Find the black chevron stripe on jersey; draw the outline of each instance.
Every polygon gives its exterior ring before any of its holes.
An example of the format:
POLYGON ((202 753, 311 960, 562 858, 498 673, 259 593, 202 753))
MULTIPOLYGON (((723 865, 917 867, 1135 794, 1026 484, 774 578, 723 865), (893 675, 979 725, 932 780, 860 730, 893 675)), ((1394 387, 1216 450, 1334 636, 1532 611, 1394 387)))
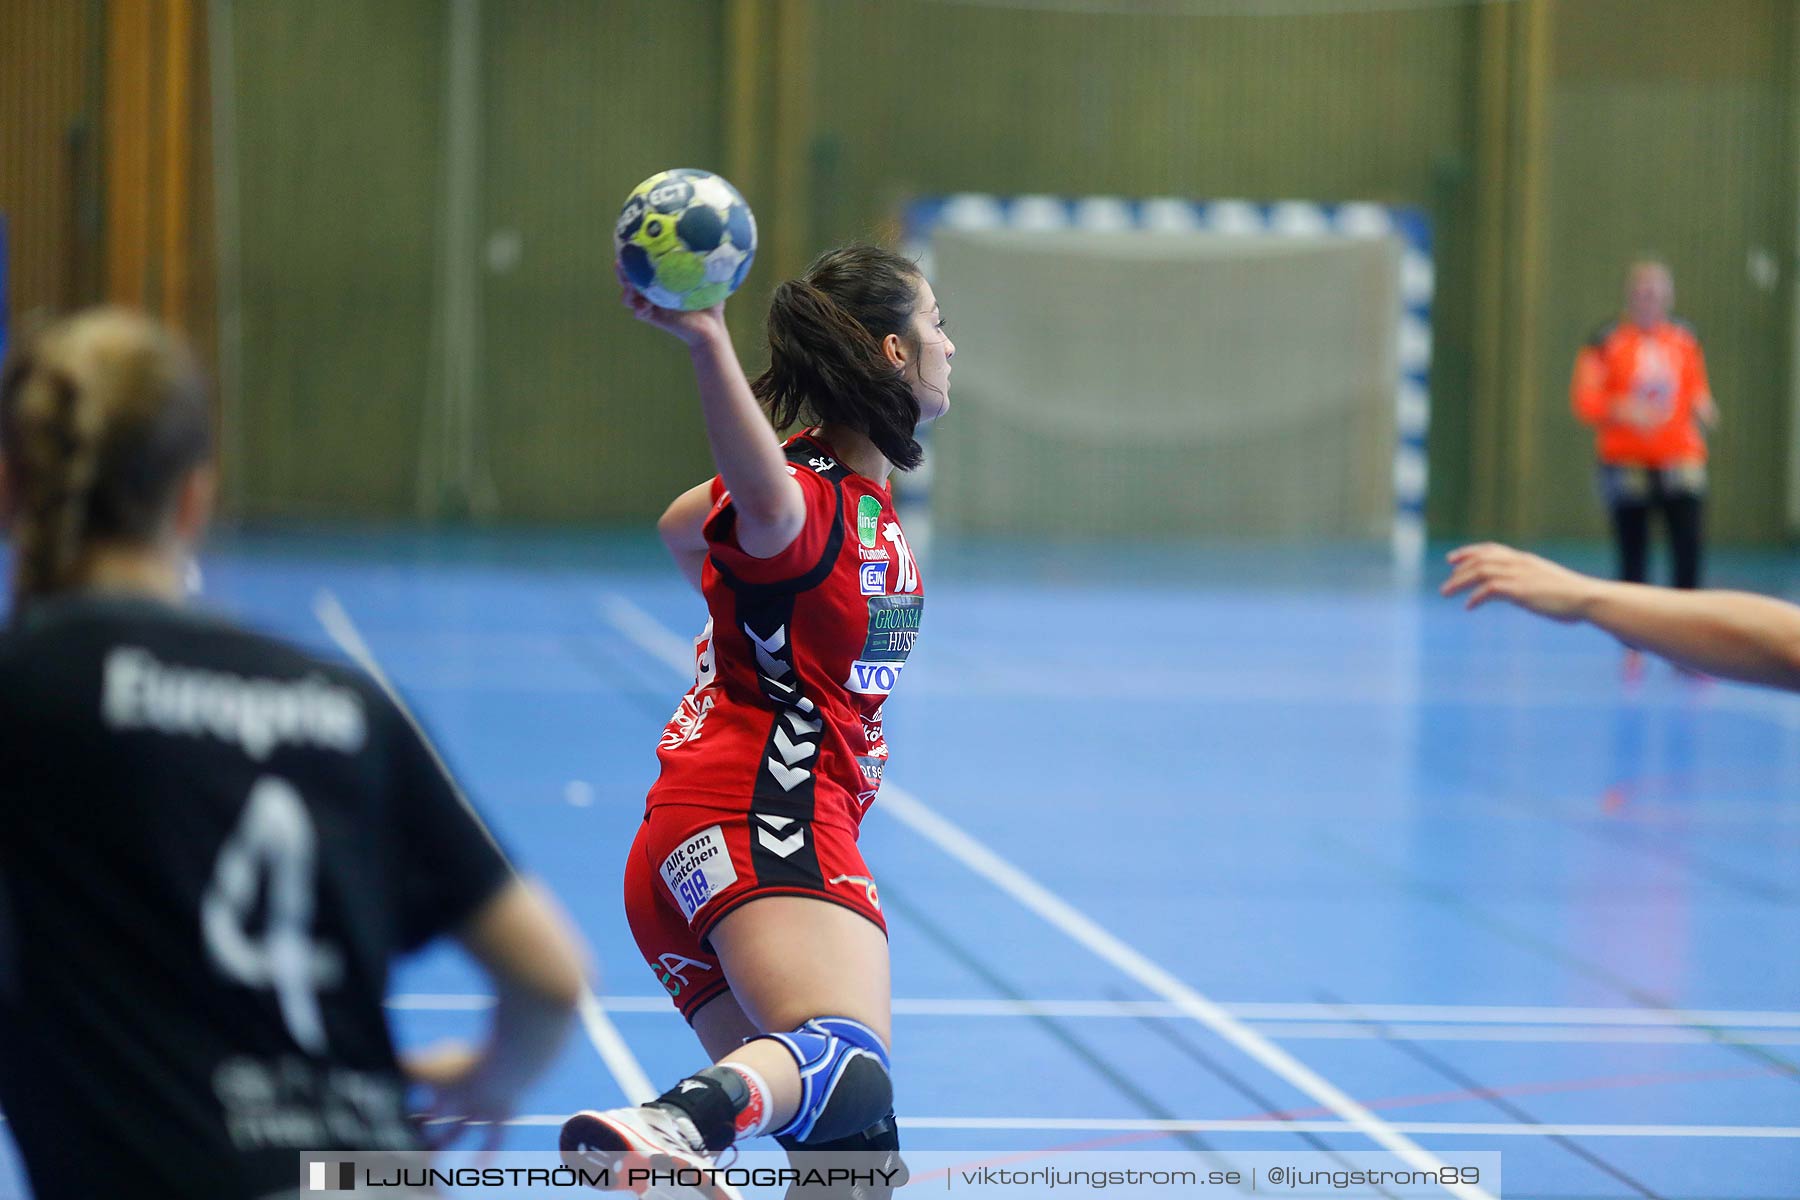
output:
POLYGON ((738 619, 757 669, 759 687, 774 709, 756 776, 751 805, 752 864, 760 883, 823 889, 822 876, 810 835, 816 800, 816 775, 825 719, 807 694, 796 666, 789 632, 795 600, 793 595, 739 596, 738 619))

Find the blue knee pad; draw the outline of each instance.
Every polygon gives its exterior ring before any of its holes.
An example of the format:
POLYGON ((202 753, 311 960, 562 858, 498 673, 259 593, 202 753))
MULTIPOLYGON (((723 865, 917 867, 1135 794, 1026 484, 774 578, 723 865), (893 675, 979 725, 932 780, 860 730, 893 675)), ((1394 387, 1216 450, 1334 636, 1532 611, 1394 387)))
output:
POLYGON ((828 1141, 858 1133, 885 1117, 893 1103, 889 1053, 878 1035, 869 1027, 849 1018, 819 1016, 788 1033, 763 1035, 784 1045, 794 1055, 801 1075, 801 1095, 795 1117, 775 1135, 803 1142, 828 1141))

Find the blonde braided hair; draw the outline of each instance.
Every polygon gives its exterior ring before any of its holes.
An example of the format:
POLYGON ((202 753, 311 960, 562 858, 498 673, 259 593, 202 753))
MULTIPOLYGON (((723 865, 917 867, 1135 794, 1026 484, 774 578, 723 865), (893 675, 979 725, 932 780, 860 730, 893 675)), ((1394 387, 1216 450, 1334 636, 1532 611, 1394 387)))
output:
POLYGON ((96 309, 56 322, 28 340, 0 376, 0 452, 10 489, 14 561, 12 587, 15 604, 79 585, 87 551, 96 541, 151 542, 163 530, 178 482, 209 455, 208 414, 203 382, 191 355, 178 340, 146 317, 120 309, 96 309))

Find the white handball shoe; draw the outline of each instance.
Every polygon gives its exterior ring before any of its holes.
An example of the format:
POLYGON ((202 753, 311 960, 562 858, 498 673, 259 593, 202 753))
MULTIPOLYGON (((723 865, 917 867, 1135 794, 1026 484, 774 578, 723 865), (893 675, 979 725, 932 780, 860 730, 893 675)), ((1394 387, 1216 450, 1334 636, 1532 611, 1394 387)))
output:
POLYGON ((682 1114, 658 1104, 601 1111, 582 1111, 569 1118, 561 1128, 560 1147, 564 1163, 573 1168, 605 1169, 611 1184, 599 1190, 631 1192, 644 1200, 744 1200, 738 1190, 713 1175, 716 1164, 690 1121, 682 1114))

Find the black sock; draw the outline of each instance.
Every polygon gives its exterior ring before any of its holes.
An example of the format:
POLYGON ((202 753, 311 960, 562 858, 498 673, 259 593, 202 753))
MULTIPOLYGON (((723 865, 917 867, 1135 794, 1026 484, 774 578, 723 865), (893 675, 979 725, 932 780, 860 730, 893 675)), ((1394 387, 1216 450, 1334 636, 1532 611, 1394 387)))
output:
POLYGON ((708 1152, 718 1153, 732 1144, 736 1136, 736 1117, 750 1099, 749 1087, 737 1072, 715 1065, 685 1079, 659 1097, 654 1103, 675 1109, 688 1116, 701 1136, 708 1152))

